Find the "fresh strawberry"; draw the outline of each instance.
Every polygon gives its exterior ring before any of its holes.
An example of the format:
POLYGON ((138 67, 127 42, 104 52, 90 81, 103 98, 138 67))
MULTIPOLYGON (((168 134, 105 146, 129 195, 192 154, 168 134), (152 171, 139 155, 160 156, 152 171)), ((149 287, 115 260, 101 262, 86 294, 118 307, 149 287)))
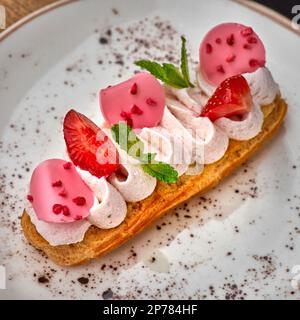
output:
POLYGON ((230 118, 235 116, 242 117, 250 111, 253 104, 249 86, 245 78, 241 75, 237 75, 229 78, 222 82, 216 90, 213 95, 209 100, 203 110, 200 116, 210 118, 211 121, 214 121, 222 117, 230 118))
POLYGON ((89 171, 93 175, 99 177, 106 177, 118 169, 119 165, 119 158, 118 153, 114 145, 103 131, 84 115, 79 113, 74 110, 70 110, 65 117, 64 122, 64 137, 70 158, 74 164, 83 170, 89 171))

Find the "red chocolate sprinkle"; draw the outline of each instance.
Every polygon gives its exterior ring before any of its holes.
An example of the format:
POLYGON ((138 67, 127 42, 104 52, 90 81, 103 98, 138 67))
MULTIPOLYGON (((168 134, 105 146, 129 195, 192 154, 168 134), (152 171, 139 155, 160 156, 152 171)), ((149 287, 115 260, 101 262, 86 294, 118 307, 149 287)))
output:
POLYGON ((262 64, 256 59, 250 59, 249 63, 250 67, 254 67, 259 66, 262 64))
POLYGON ((138 84, 134 83, 131 88, 130 91, 131 94, 133 95, 137 94, 137 85, 138 84))
POLYGON ((133 127, 133 120, 130 118, 128 118, 127 120, 126 118, 126 122, 128 126, 133 127))
POLYGON ((62 197, 66 197, 67 195, 67 193, 65 189, 62 189, 64 190, 60 191, 58 195, 62 197))
POLYGON ((76 205, 80 206, 84 206, 86 203, 86 199, 83 197, 79 197, 81 196, 77 197, 72 200, 76 205))
POLYGON ((221 38, 216 38, 215 42, 218 44, 221 44, 222 42, 221 38))
POLYGON ((246 44, 243 45, 243 48, 247 50, 250 50, 252 48, 251 45, 250 45, 246 43, 246 44))
POLYGON ((133 125, 133 121, 132 121, 130 113, 128 113, 124 111, 122 111, 120 115, 127 123, 128 126, 132 127, 133 125))
POLYGON ((229 46, 233 46, 235 41, 234 36, 234 34, 232 34, 228 37, 227 37, 226 41, 229 46))
POLYGON ((248 27, 244 29, 241 31, 242 36, 246 37, 252 34, 253 33, 253 29, 250 27, 248 27))
POLYGON ((72 164, 71 162, 67 162, 63 164, 63 168, 67 170, 71 168, 72 164))
POLYGON ((232 54, 226 58, 226 62, 230 63, 234 61, 236 57, 236 55, 234 54, 232 54))
POLYGON ((253 37, 250 37, 247 39, 248 43, 252 44, 256 44, 257 42, 257 38, 256 38, 252 36, 253 37))
POLYGON ((33 196, 31 195, 27 195, 27 200, 32 203, 33 201, 33 196))
POLYGON ((133 114, 142 115, 143 113, 143 112, 138 106, 134 105, 131 107, 131 113, 133 114))
POLYGON ((124 119, 126 119, 130 116, 124 111, 123 110, 120 114, 120 116, 124 119))
POLYGON ((63 181, 59 180, 53 183, 52 184, 53 187, 61 187, 62 186, 62 182, 63 181))
POLYGON ((63 206, 62 211, 64 216, 69 216, 70 215, 70 211, 68 207, 67 206, 63 206))
POLYGON ((151 106, 157 106, 157 102, 151 98, 147 98, 146 101, 147 104, 151 106))
POLYGON ((60 204, 54 204, 52 209, 53 213, 58 214, 60 214, 62 212, 63 208, 64 207, 60 204))
POLYGON ((82 220, 83 217, 80 215, 76 215, 75 220, 78 220, 76 221, 81 220, 82 220))
POLYGON ((217 71, 221 73, 225 73, 225 71, 222 65, 218 65, 216 69, 217 71))
POLYGON ((206 53, 209 54, 213 51, 213 48, 211 44, 209 43, 207 43, 206 46, 206 53))

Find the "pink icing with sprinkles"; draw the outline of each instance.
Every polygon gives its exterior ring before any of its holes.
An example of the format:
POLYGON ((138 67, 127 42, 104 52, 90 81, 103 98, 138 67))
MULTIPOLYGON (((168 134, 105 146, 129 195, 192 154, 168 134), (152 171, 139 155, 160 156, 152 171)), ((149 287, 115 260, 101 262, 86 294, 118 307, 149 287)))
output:
POLYGON ((206 80, 212 85, 217 86, 227 78, 235 75, 254 72, 260 67, 265 66, 265 49, 261 40, 251 27, 248 27, 241 24, 233 23, 225 23, 217 26, 208 32, 200 46, 200 71, 206 80))
POLYGON ((125 121, 134 128, 154 127, 158 125, 162 118, 165 106, 165 96, 163 88, 156 78, 150 74, 145 72, 141 72, 128 80, 100 91, 100 105, 101 111, 106 121, 111 125, 118 123, 121 121, 125 121))
POLYGON ((32 203, 33 208, 39 220, 52 223, 67 223, 76 221, 78 216, 85 218, 90 215, 90 210, 94 202, 94 194, 81 178, 73 165, 71 165, 66 171, 65 167, 66 161, 58 159, 50 159, 39 164, 34 171, 30 183, 30 195, 35 199, 32 203), (79 194, 84 200, 81 199, 80 206, 73 201, 79 194), (53 187, 53 182, 57 185, 58 180, 59 182, 57 187, 53 187))

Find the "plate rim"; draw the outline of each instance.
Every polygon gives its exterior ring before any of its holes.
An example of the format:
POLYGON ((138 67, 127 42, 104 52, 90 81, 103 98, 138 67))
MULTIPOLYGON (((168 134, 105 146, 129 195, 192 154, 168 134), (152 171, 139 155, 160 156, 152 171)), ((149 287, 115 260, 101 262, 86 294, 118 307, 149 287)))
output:
POLYGON ((298 30, 291 27, 291 21, 286 17, 280 13, 260 3, 252 1, 244 0, 231 0, 231 1, 246 7, 252 10, 257 12, 289 30, 300 36, 300 26, 298 30))
MULTIPOLYGON (((290 20, 286 17, 272 9, 262 4, 251 1, 245 0, 229 0, 238 4, 248 8, 262 15, 285 28, 299 36, 300 36, 300 29, 298 30, 292 28, 290 20)), ((58 1, 47 5, 37 10, 22 18, 16 22, 11 25, 6 29, 0 33, 0 42, 1 42, 14 32, 24 25, 36 18, 48 12, 66 5, 74 3, 81 0, 60 0, 58 1)))
POLYGON ((0 33, 0 42, 7 38, 10 35, 24 25, 36 18, 57 8, 73 3, 80 1, 78 0, 60 0, 53 3, 44 6, 39 9, 34 11, 18 20, 18 21, 10 25, 10 26, 0 33))

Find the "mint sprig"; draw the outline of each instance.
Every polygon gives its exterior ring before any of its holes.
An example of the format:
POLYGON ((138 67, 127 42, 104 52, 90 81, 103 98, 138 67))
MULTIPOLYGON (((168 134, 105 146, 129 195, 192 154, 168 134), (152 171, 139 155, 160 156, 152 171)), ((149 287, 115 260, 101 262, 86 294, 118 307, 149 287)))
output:
POLYGON ((142 163, 142 167, 145 172, 161 181, 168 183, 176 183, 176 182, 178 178, 178 173, 173 167, 168 164, 161 162, 154 162, 155 163, 143 164, 142 163))
POLYGON ((178 172, 170 165, 160 161, 156 161, 155 158, 156 154, 152 153, 144 153, 144 145, 142 141, 138 138, 134 132, 131 127, 124 123, 120 123, 112 126, 111 130, 112 132, 112 136, 116 142, 120 145, 121 149, 125 150, 128 154, 141 162, 141 166, 146 173, 156 178, 161 181, 168 183, 175 183, 178 178, 178 172))
POLYGON ((166 84, 179 89, 191 87, 195 87, 190 81, 188 65, 187 53, 186 46, 186 40, 182 35, 181 40, 182 40, 181 55, 181 64, 180 69, 173 65, 174 64, 166 63, 160 64, 154 61, 148 60, 139 60, 135 62, 136 65, 146 70, 156 77, 156 78, 160 80, 166 84))
POLYGON ((135 158, 136 158, 140 159, 143 154, 144 150, 144 145, 136 135, 132 129, 131 127, 124 123, 118 123, 120 124, 116 124, 111 127, 112 135, 115 141, 120 145, 121 149, 125 150, 129 155, 135 158))
POLYGON ((181 38, 182 42, 181 53, 181 71, 183 76, 185 80, 189 85, 189 86, 193 88, 194 86, 190 81, 189 71, 188 64, 187 54, 186 45, 186 41, 185 37, 182 36, 181 38))

